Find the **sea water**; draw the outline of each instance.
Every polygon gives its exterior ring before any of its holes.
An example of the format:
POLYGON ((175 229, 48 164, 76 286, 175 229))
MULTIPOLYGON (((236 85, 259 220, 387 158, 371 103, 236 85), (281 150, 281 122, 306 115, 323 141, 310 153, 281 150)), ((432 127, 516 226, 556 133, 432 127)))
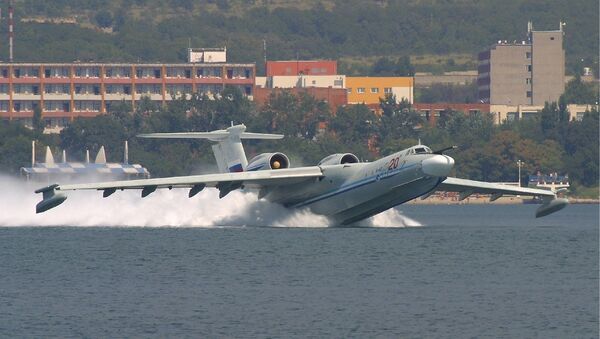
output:
MULTIPOLYGON (((66 221, 69 227, 36 225, 32 219, 7 219, 8 210, 2 210, 4 227, 0 227, 0 337, 358 337, 523 337, 598 338, 598 205, 573 205, 546 218, 534 219, 535 205, 489 205, 443 206, 403 205, 390 213, 380 225, 416 227, 384 227, 330 228, 316 223, 311 215, 298 217, 293 228, 285 227, 286 216, 264 219, 264 214, 244 209, 242 220, 213 207, 210 226, 193 227, 176 221, 174 227, 137 227, 121 220, 125 212, 133 218, 140 214, 161 219, 160 210, 143 210, 144 205, 126 205, 135 211, 109 213, 100 197, 95 203, 103 214, 97 217, 92 209, 66 221), (78 227, 77 221, 91 227, 78 227)), ((162 220, 181 221, 182 209, 162 220)), ((56 211, 72 211, 69 206, 59 206, 56 211)), ((143 226, 161 226, 159 222, 143 226)))

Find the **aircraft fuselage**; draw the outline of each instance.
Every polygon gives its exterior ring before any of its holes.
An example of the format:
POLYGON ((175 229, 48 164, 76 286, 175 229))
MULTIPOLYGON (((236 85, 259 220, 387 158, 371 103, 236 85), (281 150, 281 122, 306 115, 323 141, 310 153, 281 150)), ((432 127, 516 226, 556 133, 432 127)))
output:
POLYGON ((432 190, 444 180, 452 168, 454 163, 453 159, 447 156, 428 153, 424 154, 410 154, 410 149, 404 150, 370 163, 357 163, 321 166, 324 176, 311 183, 305 183, 292 186, 272 188, 265 194, 265 198, 270 201, 297 208, 307 207, 315 213, 327 216, 341 224, 349 224, 377 214, 385 210, 425 194, 432 190))

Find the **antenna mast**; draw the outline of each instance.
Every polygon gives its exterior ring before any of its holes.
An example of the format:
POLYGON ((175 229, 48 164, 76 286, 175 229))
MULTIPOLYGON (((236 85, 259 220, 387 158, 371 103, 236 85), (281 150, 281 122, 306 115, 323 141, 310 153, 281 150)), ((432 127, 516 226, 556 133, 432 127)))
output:
POLYGON ((12 63, 13 61, 13 41, 14 37, 13 18, 14 11, 13 8, 13 0, 9 0, 9 5, 8 9, 9 13, 8 23, 9 27, 9 62, 12 63))

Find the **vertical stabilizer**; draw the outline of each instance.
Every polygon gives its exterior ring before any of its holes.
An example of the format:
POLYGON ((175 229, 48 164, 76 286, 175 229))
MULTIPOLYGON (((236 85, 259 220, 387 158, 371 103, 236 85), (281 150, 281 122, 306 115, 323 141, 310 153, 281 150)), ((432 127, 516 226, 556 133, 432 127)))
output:
POLYGON ((220 172, 224 173, 229 172, 240 172, 245 170, 248 164, 241 139, 256 139, 271 140, 283 138, 283 135, 275 134, 251 133, 245 132, 246 126, 242 124, 229 127, 225 130, 219 130, 208 132, 193 132, 171 133, 161 133, 141 134, 137 137, 148 138, 162 138, 185 139, 207 139, 217 143, 212 147, 220 172))
POLYGON ((100 150, 99 150, 95 159, 95 163, 98 164, 105 164, 106 162, 106 158, 104 146, 101 146, 100 150))
MULTIPOLYGON (((220 147, 221 154, 219 156, 221 161, 225 162, 227 168, 226 172, 242 172, 246 168, 248 163, 241 140, 241 134, 245 132, 246 126, 244 125, 235 125, 237 126, 232 126, 226 129, 229 135, 225 138, 218 140, 218 144, 220 147)), ((218 155, 215 152, 215 157, 219 163, 218 155)))
POLYGON ((222 152, 220 144, 214 144, 213 146, 212 144, 213 153, 215 157, 219 170, 219 172, 224 173, 228 172, 227 165, 224 160, 223 152, 222 152))
POLYGON ((49 146, 46 147, 45 161, 46 165, 53 165, 55 164, 53 155, 51 151, 49 146))

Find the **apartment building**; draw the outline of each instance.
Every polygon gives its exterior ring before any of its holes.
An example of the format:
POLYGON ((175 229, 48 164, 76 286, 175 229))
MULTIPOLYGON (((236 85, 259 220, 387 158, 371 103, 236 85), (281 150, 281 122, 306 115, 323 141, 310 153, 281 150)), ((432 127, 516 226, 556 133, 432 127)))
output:
POLYGON ((123 100, 130 102, 134 107, 139 100, 146 96, 153 101, 163 104, 180 96, 195 93, 204 93, 210 96, 220 93, 225 86, 235 86, 248 96, 253 96, 255 77, 255 64, 215 63, 150 64, 116 63, 23 63, 0 64, 0 119, 23 120, 26 125, 30 125, 34 109, 39 106, 42 112, 42 116, 48 128, 60 128, 76 117, 90 117, 109 112, 111 106, 123 100))
POLYGON ((510 42, 501 40, 489 49, 479 54, 478 77, 478 84, 479 98, 482 103, 509 105, 542 105, 546 102, 557 101, 564 90, 565 64, 565 52, 563 46, 563 23, 561 22, 557 31, 534 31, 531 23, 528 24, 527 40, 510 42))

